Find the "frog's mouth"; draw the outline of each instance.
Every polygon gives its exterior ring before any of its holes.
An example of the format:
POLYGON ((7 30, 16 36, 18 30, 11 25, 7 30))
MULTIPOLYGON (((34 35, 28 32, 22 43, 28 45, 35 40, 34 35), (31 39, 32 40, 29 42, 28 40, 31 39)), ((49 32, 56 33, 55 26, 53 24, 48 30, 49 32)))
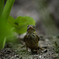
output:
POLYGON ((36 30, 31 26, 27 29, 28 32, 32 32, 36 30))
POLYGON ((33 29, 33 27, 31 26, 27 29, 33 29))

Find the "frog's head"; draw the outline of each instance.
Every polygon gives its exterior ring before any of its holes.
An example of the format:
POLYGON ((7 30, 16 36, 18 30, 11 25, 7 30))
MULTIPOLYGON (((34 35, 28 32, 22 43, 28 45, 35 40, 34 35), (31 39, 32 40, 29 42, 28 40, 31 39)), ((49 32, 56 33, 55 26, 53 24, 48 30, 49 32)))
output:
POLYGON ((28 25, 27 30, 27 32, 32 33, 35 31, 35 26, 31 25, 28 25))

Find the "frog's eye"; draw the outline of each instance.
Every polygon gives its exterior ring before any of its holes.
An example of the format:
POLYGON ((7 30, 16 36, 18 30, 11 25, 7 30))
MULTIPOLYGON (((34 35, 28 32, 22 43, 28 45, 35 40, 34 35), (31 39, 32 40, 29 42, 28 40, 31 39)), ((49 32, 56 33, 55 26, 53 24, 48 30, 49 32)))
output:
POLYGON ((33 29, 35 29, 35 26, 33 26, 33 29))

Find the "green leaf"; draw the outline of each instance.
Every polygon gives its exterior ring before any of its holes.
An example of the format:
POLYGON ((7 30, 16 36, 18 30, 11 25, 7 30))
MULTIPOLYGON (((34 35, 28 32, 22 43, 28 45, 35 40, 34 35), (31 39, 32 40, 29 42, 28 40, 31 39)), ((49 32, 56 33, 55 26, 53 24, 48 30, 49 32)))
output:
POLYGON ((9 23, 15 28, 15 32, 19 33, 17 34, 22 34, 26 32, 28 24, 29 25, 35 25, 35 21, 32 17, 26 16, 22 17, 24 16, 19 16, 18 18, 14 19, 11 17, 9 19, 9 23))
POLYGON ((14 26, 15 20, 12 16, 9 16, 8 21, 8 23, 12 26, 14 26))
POLYGON ((30 25, 35 25, 35 22, 33 18, 28 16, 24 16, 24 17, 21 16, 15 19, 17 20, 15 22, 19 24, 16 25, 15 23, 15 31, 20 34, 25 33, 27 29, 27 26, 30 25))

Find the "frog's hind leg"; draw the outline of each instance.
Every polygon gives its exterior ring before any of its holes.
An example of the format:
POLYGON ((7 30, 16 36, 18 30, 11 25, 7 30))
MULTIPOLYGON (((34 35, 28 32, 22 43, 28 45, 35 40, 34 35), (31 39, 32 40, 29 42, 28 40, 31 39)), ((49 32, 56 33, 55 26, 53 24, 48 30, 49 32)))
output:
POLYGON ((38 54, 38 50, 35 50, 31 49, 31 53, 34 54, 38 54))
POLYGON ((28 51, 28 48, 26 44, 26 51, 28 51))

